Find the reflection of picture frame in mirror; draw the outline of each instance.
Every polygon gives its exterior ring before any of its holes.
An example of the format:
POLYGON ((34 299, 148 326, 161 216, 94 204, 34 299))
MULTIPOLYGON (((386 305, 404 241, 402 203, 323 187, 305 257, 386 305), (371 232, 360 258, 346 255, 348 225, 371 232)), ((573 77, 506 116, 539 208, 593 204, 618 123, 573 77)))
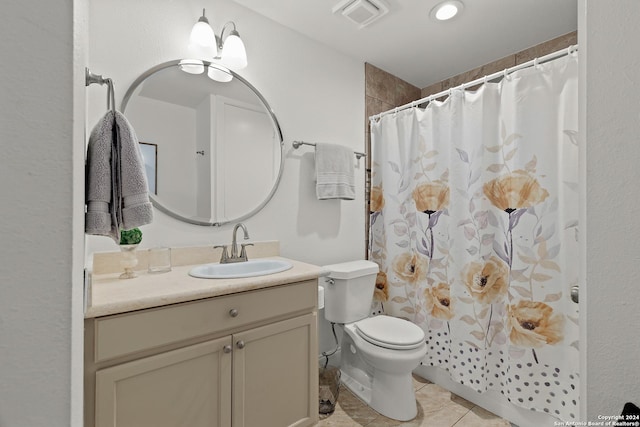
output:
POLYGON ((144 142, 139 142, 141 151, 143 158, 145 170, 148 182, 149 190, 151 194, 157 195, 157 178, 158 174, 157 169, 157 144, 150 143, 144 142))

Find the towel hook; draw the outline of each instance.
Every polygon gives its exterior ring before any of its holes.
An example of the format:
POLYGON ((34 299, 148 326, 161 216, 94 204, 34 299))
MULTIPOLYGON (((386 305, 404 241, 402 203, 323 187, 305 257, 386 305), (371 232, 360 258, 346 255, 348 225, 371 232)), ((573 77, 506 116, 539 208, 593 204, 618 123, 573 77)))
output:
POLYGON ((107 78, 108 92, 107 109, 111 108, 112 113, 116 111, 115 99, 115 95, 113 82, 111 78, 107 78))
POLYGON ((85 86, 88 86, 92 84, 98 84, 102 85, 107 84, 107 109, 111 109, 114 113, 116 111, 114 85, 111 78, 103 78, 102 75, 98 75, 93 73, 85 66, 85 86))

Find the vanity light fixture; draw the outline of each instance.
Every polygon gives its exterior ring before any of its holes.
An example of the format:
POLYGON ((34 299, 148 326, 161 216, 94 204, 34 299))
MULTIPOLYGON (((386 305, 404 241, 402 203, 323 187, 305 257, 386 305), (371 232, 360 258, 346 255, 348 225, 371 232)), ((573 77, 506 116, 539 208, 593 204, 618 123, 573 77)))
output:
POLYGON ((449 0, 440 3, 431 9, 430 15, 432 19, 443 21, 449 20, 451 19, 461 12, 464 7, 463 2, 456 0, 449 0))
POLYGON ((193 58, 200 59, 184 59, 180 61, 179 66, 182 71, 192 74, 203 74, 206 66, 208 78, 220 82, 230 82, 233 77, 227 67, 241 69, 247 66, 246 50, 237 30, 234 22, 230 21, 224 25, 220 36, 217 36, 210 25, 203 8, 203 13, 191 30, 190 37, 189 51, 193 58))
POLYGON ((241 69, 247 67, 247 61, 246 50, 233 21, 229 21, 224 25, 220 36, 216 35, 205 15, 205 9, 203 9, 203 14, 195 24, 191 31, 189 48, 195 56, 207 61, 213 60, 218 61, 225 66, 237 69, 241 69))

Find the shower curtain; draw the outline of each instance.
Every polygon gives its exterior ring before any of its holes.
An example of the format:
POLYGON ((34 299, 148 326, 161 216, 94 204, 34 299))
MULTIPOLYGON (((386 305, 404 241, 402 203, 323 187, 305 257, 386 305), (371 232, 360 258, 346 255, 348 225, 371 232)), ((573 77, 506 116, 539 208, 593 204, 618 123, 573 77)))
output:
POLYGON ((372 164, 370 258, 381 266, 376 283, 374 311, 405 318, 419 325, 425 332, 428 351, 422 363, 447 370, 452 379, 479 392, 496 389, 515 405, 543 412, 565 421, 575 420, 578 415, 579 350, 578 305, 570 300, 570 288, 578 282, 578 219, 577 56, 567 56, 512 73, 497 83, 484 83, 477 91, 452 90, 445 102, 432 101, 425 109, 413 108, 385 115, 371 124, 372 164))

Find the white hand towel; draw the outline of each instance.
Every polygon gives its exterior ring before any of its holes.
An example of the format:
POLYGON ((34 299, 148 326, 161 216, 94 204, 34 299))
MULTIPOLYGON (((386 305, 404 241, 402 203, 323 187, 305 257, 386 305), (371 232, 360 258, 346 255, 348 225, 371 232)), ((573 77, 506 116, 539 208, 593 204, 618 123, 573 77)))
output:
POLYGON ((315 150, 316 182, 316 192, 318 200, 334 199, 351 200, 355 199, 354 170, 354 154, 351 149, 340 145, 318 143, 315 150))

